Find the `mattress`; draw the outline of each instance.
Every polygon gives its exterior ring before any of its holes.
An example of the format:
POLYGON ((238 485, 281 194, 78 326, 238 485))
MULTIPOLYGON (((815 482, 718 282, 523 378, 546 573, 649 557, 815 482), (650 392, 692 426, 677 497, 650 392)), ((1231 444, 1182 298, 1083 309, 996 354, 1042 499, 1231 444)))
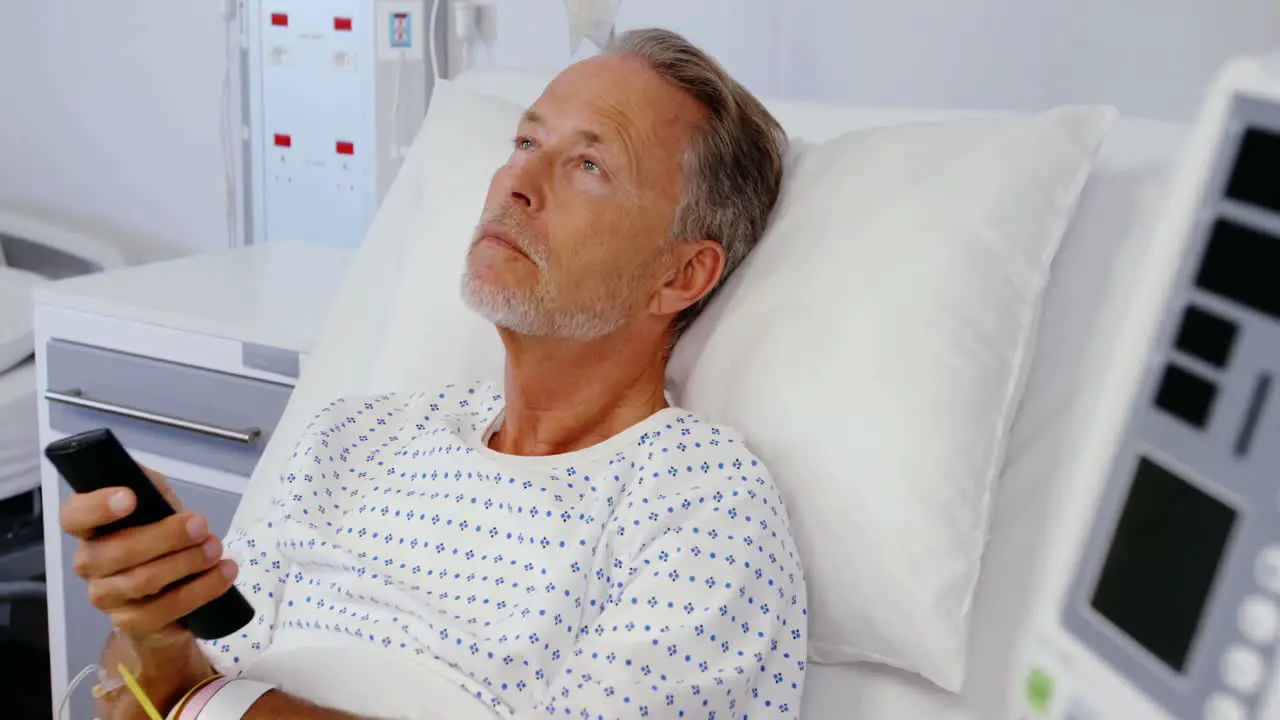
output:
POLYGON ((0 374, 0 499, 7 498, 39 486, 39 448, 37 406, 37 381, 34 361, 29 360, 0 374))

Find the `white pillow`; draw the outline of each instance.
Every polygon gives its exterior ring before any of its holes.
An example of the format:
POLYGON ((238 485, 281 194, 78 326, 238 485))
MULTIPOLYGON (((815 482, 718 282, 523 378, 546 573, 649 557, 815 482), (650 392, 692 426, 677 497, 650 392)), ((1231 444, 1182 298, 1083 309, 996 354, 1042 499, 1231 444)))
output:
MULTIPOLYGON (((971 121, 862 131, 791 154, 781 202, 766 240, 677 348, 670 375, 680 405, 743 430, 786 496, 809 580, 811 656, 821 661, 878 660, 916 671, 953 690, 961 684, 967 618, 987 524, 988 499, 1016 398, 1048 268, 1096 149, 1114 114, 1098 109, 1065 109, 1030 118, 971 121)), ((502 377, 503 349, 491 325, 466 309, 458 294, 464 257, 492 172, 507 158, 521 106, 439 83, 417 143, 367 234, 280 426, 300 429, 311 414, 335 395, 418 389, 452 379, 502 377)), ((267 504, 252 485, 236 516, 241 525, 261 516, 267 504)), ((292 450, 287 441, 270 444, 258 469, 277 472, 292 450)))
POLYGON ((1103 108, 1061 108, 1033 116, 923 124, 851 132, 821 145, 794 147, 786 171, 783 192, 766 237, 678 345, 669 372, 679 402, 707 418, 738 427, 769 468, 784 494, 806 570, 810 609, 809 657, 818 662, 877 661, 919 673, 954 692, 963 682, 969 613, 988 527, 989 503, 1027 368, 1043 293, 1053 258, 1114 112, 1103 108))
POLYGON ((48 280, 41 276, 14 268, 0 266, 0 372, 4 372, 30 357, 34 353, 33 332, 33 314, 32 293, 35 286, 48 280))

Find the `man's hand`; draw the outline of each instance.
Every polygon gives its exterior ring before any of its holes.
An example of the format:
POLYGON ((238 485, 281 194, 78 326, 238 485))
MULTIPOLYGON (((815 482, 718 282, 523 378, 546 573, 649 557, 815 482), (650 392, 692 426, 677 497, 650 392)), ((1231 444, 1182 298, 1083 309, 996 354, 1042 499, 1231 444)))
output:
MULTIPOLYGON (((104 536, 96 530, 135 511, 135 494, 124 488, 108 488, 85 494, 72 494, 61 508, 60 521, 64 531, 80 540, 73 562, 75 572, 87 582, 90 602, 106 614, 124 638, 112 637, 107 644, 101 664, 109 669, 132 654, 141 662, 140 681, 153 702, 167 711, 188 689, 214 672, 190 633, 177 624, 178 619, 229 590, 237 570, 235 563, 220 560, 223 547, 217 538, 210 535, 206 518, 186 511, 163 475, 143 469, 177 513, 153 524, 126 529, 104 536)), ((145 714, 127 693, 116 692, 102 698, 98 716, 115 718, 145 718, 145 714)))
POLYGON ((136 497, 126 488, 107 488, 91 493, 71 495, 60 509, 62 530, 80 539, 73 563, 74 571, 88 583, 88 595, 92 605, 108 615, 113 626, 143 646, 182 630, 175 624, 178 619, 228 591, 238 569, 232 561, 220 561, 223 549, 219 539, 210 535, 207 520, 198 514, 185 511, 163 475, 143 469, 178 513, 154 524, 125 529, 103 537, 95 534, 99 528, 128 515, 136 508, 136 497))

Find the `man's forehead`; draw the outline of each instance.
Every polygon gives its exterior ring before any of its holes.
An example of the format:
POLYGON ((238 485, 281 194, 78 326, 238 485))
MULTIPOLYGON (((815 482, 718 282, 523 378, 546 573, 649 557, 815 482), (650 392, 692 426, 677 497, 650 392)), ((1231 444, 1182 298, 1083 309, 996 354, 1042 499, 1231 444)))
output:
POLYGON ((645 59, 636 56, 616 54, 602 54, 573 63, 557 74, 548 85, 547 90, 564 90, 581 87, 595 87, 607 89, 618 89, 619 83, 643 83, 661 79, 645 59))
POLYGON ((527 121, 544 122, 552 113, 567 111, 591 112, 614 124, 655 132, 674 131, 683 136, 686 128, 701 118, 703 110, 698 102, 654 71, 644 59, 632 56, 602 55, 575 63, 557 75, 526 114, 527 121))

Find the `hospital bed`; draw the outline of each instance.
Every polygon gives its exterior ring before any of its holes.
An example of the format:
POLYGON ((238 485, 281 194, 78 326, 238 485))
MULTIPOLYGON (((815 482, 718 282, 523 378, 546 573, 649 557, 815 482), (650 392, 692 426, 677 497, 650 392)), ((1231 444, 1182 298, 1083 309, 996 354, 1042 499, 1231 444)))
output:
POLYGON ((118 230, 45 212, 31 207, 0 203, 0 255, 7 270, 0 268, 0 320, 0 344, 5 345, 0 370, 0 506, 6 509, 0 517, 0 594, 20 586, 4 586, 4 581, 26 580, 42 571, 42 555, 39 544, 39 523, 21 522, 22 515, 39 513, 38 493, 31 492, 40 488, 36 373, 32 355, 30 290, 41 282, 122 267, 146 255, 139 243, 128 239, 118 230))
MULTIPOLYGON (((804 717, 813 719, 904 720, 910 719, 989 720, 1003 719, 1019 632, 1027 616, 1046 527, 1052 521, 1056 494, 1082 472, 1093 472, 1108 459, 1091 450, 1092 419, 1120 400, 1092 393, 1095 378, 1117 359, 1119 319, 1142 288, 1127 281, 1127 270, 1155 259, 1158 255, 1142 225, 1159 207, 1164 180, 1177 160, 1185 128, 1169 123, 1122 117, 1109 132, 1054 264, 1023 397, 1012 426, 992 509, 990 533, 972 611, 966 678, 961 693, 948 692, 914 674, 869 662, 840 665, 810 664, 806 677, 804 717)), ((282 438, 295 437, 314 410, 333 395, 381 389, 380 374, 394 373, 397 361, 350 350, 361 341, 349 338, 347 343, 320 342, 276 434, 282 438)), ((850 107, 790 102, 767 103, 790 134, 815 143, 857 128, 972 118, 989 113, 850 107)), ((488 70, 464 74, 450 84, 528 104, 550 78, 540 73, 488 70)), ((288 439, 268 447, 238 514, 240 522, 258 515, 266 499, 254 491, 261 479, 279 471, 291 450, 288 439)), ((386 272, 411 252, 405 248, 365 247, 346 282, 386 272)), ((376 337, 395 332, 371 307, 394 302, 394 292, 380 297, 364 297, 360 331, 376 337)), ((352 310, 336 307, 330 323, 346 323, 352 310)), ((482 371, 493 371, 501 358, 487 358, 482 371)), ((381 212, 398 202, 395 189, 381 212)))

